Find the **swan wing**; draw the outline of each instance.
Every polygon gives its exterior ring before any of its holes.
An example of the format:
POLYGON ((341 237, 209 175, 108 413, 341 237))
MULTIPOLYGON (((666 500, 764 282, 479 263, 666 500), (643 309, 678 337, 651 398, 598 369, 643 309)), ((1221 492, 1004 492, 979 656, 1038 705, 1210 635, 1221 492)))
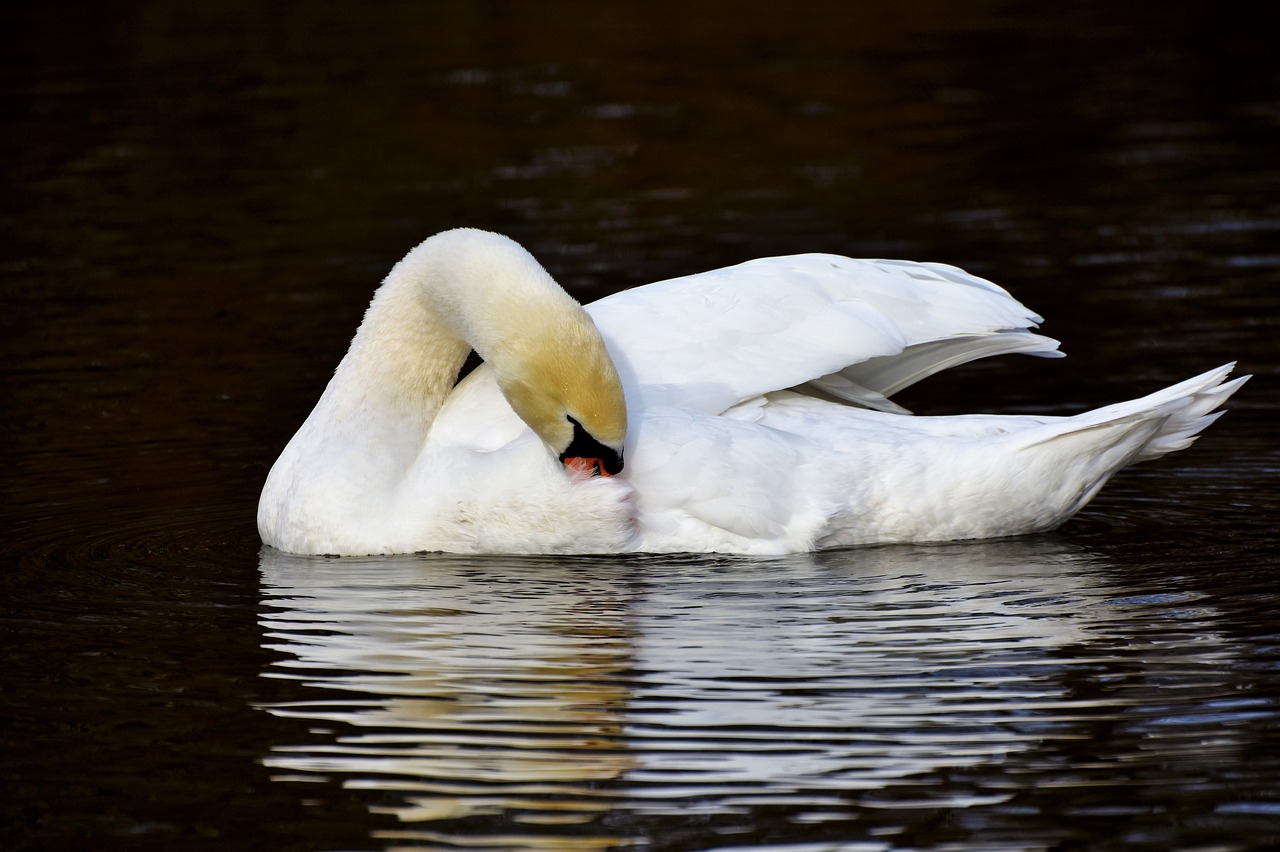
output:
POLYGON ((1058 357, 1057 342, 1029 331, 1042 320, 997 285, 948 265, 891 260, 857 260, 823 253, 759 259, 704 273, 667 280, 615 294, 587 306, 615 360, 629 392, 641 406, 672 405, 716 414, 762 393, 788 388, 865 407, 901 412, 888 396, 942 369, 990 355, 1014 352, 1058 357))

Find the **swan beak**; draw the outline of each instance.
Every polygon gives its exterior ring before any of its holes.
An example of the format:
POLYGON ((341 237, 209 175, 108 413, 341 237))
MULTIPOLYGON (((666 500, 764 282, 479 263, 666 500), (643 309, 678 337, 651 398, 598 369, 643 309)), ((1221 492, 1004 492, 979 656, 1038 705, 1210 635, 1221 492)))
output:
POLYGON ((573 426, 573 435, 570 444, 558 457, 567 472, 592 476, 611 476, 621 472, 623 468, 622 452, 604 444, 597 439, 572 417, 567 417, 568 422, 573 426))
POLYGON ((590 476, 599 476, 608 477, 612 475, 607 469, 603 459, 597 458, 571 457, 565 457, 562 462, 566 470, 572 473, 584 474, 590 476))

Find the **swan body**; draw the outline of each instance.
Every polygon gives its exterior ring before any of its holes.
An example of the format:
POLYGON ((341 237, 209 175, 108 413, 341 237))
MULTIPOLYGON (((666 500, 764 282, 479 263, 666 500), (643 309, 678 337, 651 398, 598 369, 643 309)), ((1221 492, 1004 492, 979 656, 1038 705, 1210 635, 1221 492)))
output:
POLYGON ((999 353, 1058 357, 1057 342, 1031 331, 1040 320, 998 286, 950 266, 816 254, 764 259, 624 291, 582 308, 517 243, 496 234, 459 228, 427 239, 391 270, 318 404, 273 466, 261 495, 257 522, 264 543, 291 553, 354 555, 431 551, 516 553, 714 552, 776 554, 866 544, 987 538, 1053 529, 1081 509, 1119 468, 1184 448, 1221 413, 1213 411, 1248 378, 1227 379, 1230 364, 1147 396, 1074 416, 913 416, 890 400, 892 394, 941 369, 999 353), (471 348, 486 362, 455 385, 459 369, 471 348))

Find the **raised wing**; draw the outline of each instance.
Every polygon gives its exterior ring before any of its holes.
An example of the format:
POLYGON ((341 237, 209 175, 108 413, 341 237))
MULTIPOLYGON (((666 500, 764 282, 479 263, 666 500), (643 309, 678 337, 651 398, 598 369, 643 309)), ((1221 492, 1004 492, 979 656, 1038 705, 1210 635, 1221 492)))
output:
POLYGON ((789 388, 882 410, 903 411, 888 396, 942 369, 990 355, 1016 352, 1058 358, 1057 342, 1029 331, 1041 320, 995 284, 948 265, 890 260, 858 260, 821 253, 754 260, 720 270, 663 281, 615 294, 587 306, 615 360, 629 394, 642 406, 673 405, 717 414, 738 403, 767 392, 789 388))

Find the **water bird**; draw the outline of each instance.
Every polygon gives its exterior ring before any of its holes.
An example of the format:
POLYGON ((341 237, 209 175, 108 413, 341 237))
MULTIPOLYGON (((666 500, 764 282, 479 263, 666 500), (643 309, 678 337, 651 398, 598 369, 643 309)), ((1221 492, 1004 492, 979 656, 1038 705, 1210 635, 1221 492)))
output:
POLYGON ((414 248, 386 275, 323 396, 274 464, 261 493, 257 520, 263 543, 294 554, 714 552, 769 555, 870 544, 981 539, 1050 530, 1070 519, 1121 468, 1184 448, 1222 412, 1214 412, 1249 376, 1228 380, 1231 363, 1146 396, 1073 416, 999 415, 915 416, 891 400, 893 394, 941 370, 998 353, 1059 357, 1058 342, 1032 331, 1042 320, 997 285, 949 265, 811 254, 766 258, 630 289, 582 306, 562 289, 527 250, 504 235, 464 228, 437 233, 414 248), (458 382, 459 370, 472 349, 484 363, 458 382))

